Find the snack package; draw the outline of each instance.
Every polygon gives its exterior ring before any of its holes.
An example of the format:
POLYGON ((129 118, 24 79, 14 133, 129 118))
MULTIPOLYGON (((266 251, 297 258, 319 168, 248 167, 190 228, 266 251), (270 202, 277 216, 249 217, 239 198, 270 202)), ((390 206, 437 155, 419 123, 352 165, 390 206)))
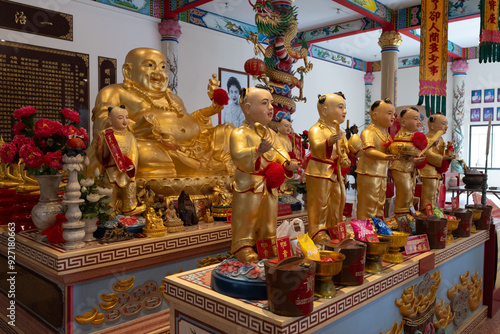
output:
POLYGON ((313 241, 309 236, 308 233, 297 236, 297 237, 301 252, 304 254, 304 257, 312 260, 321 261, 320 257, 319 252, 316 246, 313 241))
POLYGON ((456 216, 452 216, 450 215, 444 214, 444 217, 448 219, 448 220, 452 220, 453 221, 457 220, 457 217, 456 216))
POLYGON ((353 229, 355 237, 356 240, 361 241, 367 241, 366 239, 366 235, 369 234, 374 234, 375 232, 371 223, 369 220, 351 220, 350 223, 353 229))
POLYGON ((383 235, 393 235, 393 233, 387 224, 381 219, 374 217, 370 215, 372 221, 376 229, 378 234, 383 235))
POLYGON ((407 216, 411 231, 412 235, 416 235, 416 226, 415 217, 410 214, 407 214, 407 216))
POLYGON ((390 217, 392 218, 387 218, 385 219, 385 223, 388 225, 391 230, 398 230, 398 225, 397 221, 395 217, 390 217))
POLYGON ((440 218, 444 218, 444 215, 441 209, 434 207, 433 208, 433 212, 435 216, 440 218))

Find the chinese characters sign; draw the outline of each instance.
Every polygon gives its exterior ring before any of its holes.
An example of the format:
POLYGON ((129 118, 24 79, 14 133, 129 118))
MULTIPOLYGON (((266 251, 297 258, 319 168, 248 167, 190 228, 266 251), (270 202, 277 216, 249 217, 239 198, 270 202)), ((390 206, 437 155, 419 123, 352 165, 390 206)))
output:
POLYGON ((479 53, 479 59, 480 63, 484 61, 487 62, 500 62, 500 50, 498 49, 500 44, 499 17, 499 0, 482 0, 481 3, 482 7, 481 16, 481 29, 479 53))
POLYGON ((419 94, 422 102, 425 97, 425 103, 427 116, 440 111, 445 115, 446 97, 447 69, 447 47, 448 15, 448 0, 422 0, 422 7, 421 43, 420 50, 420 89, 419 94))
POLYGON ((12 137, 12 128, 14 123, 13 114, 14 110, 24 106, 32 106, 36 108, 41 117, 59 121, 60 109, 67 108, 80 112, 81 127, 89 128, 89 106, 88 71, 89 55, 5 41, 0 43, 0 97, 0 133, 5 141, 10 141, 12 137))

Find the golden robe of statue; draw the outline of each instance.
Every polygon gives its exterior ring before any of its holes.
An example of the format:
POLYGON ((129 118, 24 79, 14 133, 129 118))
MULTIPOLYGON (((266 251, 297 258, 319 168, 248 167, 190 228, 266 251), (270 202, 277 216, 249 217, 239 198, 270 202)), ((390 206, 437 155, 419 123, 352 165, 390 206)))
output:
MULTIPOLYGON (((387 174, 390 161, 371 157, 369 154, 364 154, 359 159, 356 170, 358 191, 357 194, 357 219, 369 219, 371 215, 375 217, 384 217, 384 208, 386 196, 387 182, 387 174)), ((388 132, 384 133, 372 123, 361 132, 361 138, 363 145, 363 151, 372 148, 381 153, 388 154, 391 138, 388 132)))
MULTIPOLYGON (((106 86, 99 93, 92 113, 93 129, 94 133, 99 133, 106 127, 107 107, 124 105, 129 113, 132 131, 137 139, 138 153, 137 177, 145 179, 210 175, 217 173, 231 173, 233 168, 228 147, 229 136, 234 126, 230 123, 212 127, 211 116, 219 112, 223 106, 214 103, 209 107, 195 111, 192 115, 187 112, 182 100, 168 89, 167 63, 163 54, 158 50, 147 48, 139 48, 130 51, 127 55, 123 67, 124 83, 106 86)), ((212 94, 214 86, 210 84, 212 94)), ((92 148, 88 154, 92 157, 92 148)))

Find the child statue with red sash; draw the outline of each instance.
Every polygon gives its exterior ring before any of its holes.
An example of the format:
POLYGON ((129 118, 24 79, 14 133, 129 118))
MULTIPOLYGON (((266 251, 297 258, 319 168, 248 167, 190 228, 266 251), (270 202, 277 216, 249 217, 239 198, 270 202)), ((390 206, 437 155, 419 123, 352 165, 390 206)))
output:
POLYGON ((97 159, 102 166, 107 179, 113 190, 113 198, 112 205, 116 213, 121 213, 125 215, 133 215, 142 213, 145 210, 144 206, 137 207, 135 174, 138 161, 138 151, 137 142, 133 134, 127 129, 129 122, 128 113, 124 106, 108 108, 108 122, 111 126, 102 131, 97 137, 96 154, 97 159))
POLYGON ((317 105, 318 112, 320 117, 317 123, 310 128, 308 137, 310 145, 311 156, 305 169, 307 193, 307 210, 309 225, 308 233, 313 241, 320 244, 331 239, 326 232, 329 227, 337 227, 337 223, 343 220, 343 212, 346 200, 344 178, 351 166, 351 159, 355 158, 354 152, 348 152, 348 142, 344 133, 339 127, 345 120, 347 111, 344 94, 339 92, 323 95, 319 95, 317 105))

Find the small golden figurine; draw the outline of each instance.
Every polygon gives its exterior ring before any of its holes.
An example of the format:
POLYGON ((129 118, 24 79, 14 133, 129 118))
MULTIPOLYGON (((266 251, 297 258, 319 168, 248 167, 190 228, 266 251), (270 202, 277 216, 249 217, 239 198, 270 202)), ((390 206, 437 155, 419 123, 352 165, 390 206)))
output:
POLYGON ((127 130, 129 122, 128 113, 124 106, 108 108, 108 123, 112 126, 98 133, 96 141, 96 157, 105 170, 106 179, 113 191, 113 200, 111 205, 116 213, 122 213, 125 215, 133 215, 142 213, 145 209, 145 205, 137 206, 135 174, 138 158, 137 142, 133 134, 127 130))
POLYGON ((146 237, 160 237, 165 236, 168 232, 168 228, 163 226, 163 221, 160 215, 156 213, 153 207, 148 207, 146 212, 145 223, 145 227, 143 228, 143 232, 146 237))
POLYGON ((307 208, 309 227, 308 234, 314 242, 321 243, 330 239, 327 233, 327 228, 336 226, 338 222, 343 221, 343 211, 346 201, 344 180, 343 176, 347 173, 351 165, 351 161, 348 155, 348 143, 345 135, 338 126, 344 122, 347 114, 345 98, 342 92, 318 95, 317 109, 320 117, 318 122, 309 130, 309 138, 311 157, 305 170, 308 201, 307 208))
POLYGON ((247 89, 242 89, 240 97, 240 105, 245 116, 245 122, 231 133, 230 146, 231 155, 236 166, 232 207, 232 244, 231 249, 237 259, 243 262, 258 262, 258 257, 253 248, 256 244, 256 240, 271 239, 274 245, 276 237, 277 211, 278 205, 278 188, 282 183, 286 176, 291 177, 298 166, 298 161, 290 159, 287 151, 281 145, 277 138, 276 133, 267 127, 273 116, 273 97, 267 87, 258 85, 247 89))
POLYGON ((184 225, 182 221, 177 215, 177 213, 173 203, 171 201, 167 209, 164 214, 165 221, 164 224, 166 226, 169 233, 174 232, 180 232, 185 230, 184 225))
MULTIPOLYGON (((418 171, 422 180, 422 188, 421 203, 420 207, 425 210, 425 206, 430 203, 434 206, 438 207, 439 187, 440 181, 442 178, 442 174, 448 170, 449 165, 449 161, 454 159, 454 155, 453 152, 445 152, 446 148, 446 144, 440 135, 435 141, 433 146, 426 152, 427 165, 418 171)), ((437 113, 430 116, 428 120, 428 125, 429 131, 426 135, 429 142, 432 141, 438 132, 442 132, 443 136, 447 131, 448 127, 448 122, 447 117, 440 113, 437 113)))
POLYGON ((400 129, 394 138, 393 143, 388 147, 391 153, 398 156, 390 168, 391 169, 396 188, 395 209, 394 211, 396 215, 410 213, 410 209, 413 205, 414 193, 415 191, 416 165, 425 161, 425 157, 417 157, 420 153, 427 145, 427 140, 424 134, 418 131, 421 126, 420 113, 416 108, 411 107, 401 111, 399 117, 400 129))
POLYGON ((361 136, 363 150, 364 154, 360 158, 356 167, 358 189, 357 196, 357 219, 363 220, 370 218, 370 215, 374 217, 384 217, 384 208, 386 196, 387 182, 387 176, 390 160, 394 160, 396 156, 388 153, 388 147, 392 140, 390 135, 387 129, 393 124, 395 117, 395 109, 391 101, 388 99, 375 101, 370 108, 371 123, 362 131, 361 136))

